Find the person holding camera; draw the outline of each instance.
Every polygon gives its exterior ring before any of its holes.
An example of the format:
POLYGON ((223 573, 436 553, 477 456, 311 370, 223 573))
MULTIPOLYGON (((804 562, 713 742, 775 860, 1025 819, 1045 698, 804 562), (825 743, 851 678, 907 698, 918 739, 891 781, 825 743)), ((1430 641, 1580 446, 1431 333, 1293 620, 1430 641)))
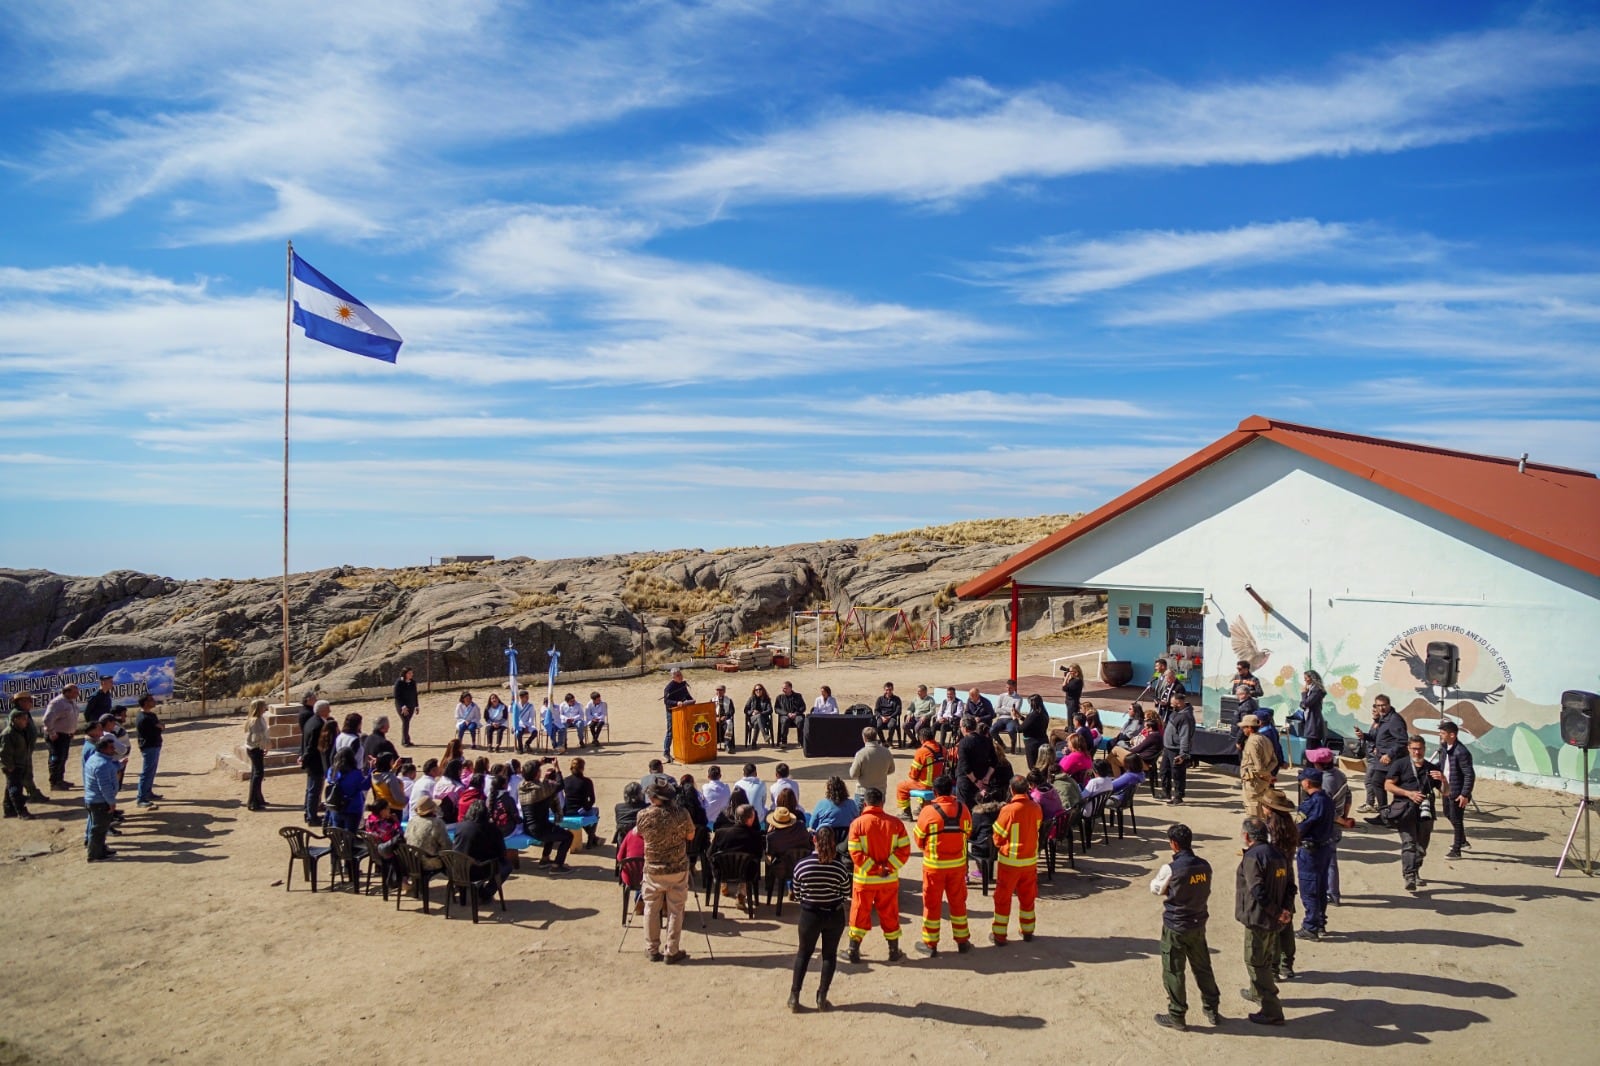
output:
POLYGON ((1435 792, 1444 779, 1443 771, 1425 757, 1426 745, 1422 736, 1413 734, 1407 738, 1407 755, 1390 764, 1383 783, 1385 792, 1395 798, 1380 815, 1368 822, 1386 825, 1397 830, 1401 841, 1401 862, 1406 891, 1414 893, 1423 882, 1421 873, 1432 831, 1435 813, 1435 792))

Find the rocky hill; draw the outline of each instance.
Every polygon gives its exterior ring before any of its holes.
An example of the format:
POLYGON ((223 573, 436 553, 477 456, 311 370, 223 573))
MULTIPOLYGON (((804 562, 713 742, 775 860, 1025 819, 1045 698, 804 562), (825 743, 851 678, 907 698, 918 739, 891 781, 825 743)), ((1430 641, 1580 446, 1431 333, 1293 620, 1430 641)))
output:
MULTIPOLYGON (((713 652, 725 642, 746 643, 758 632, 786 643, 791 610, 887 606, 904 610, 911 634, 896 612, 862 612, 868 648, 851 629, 846 652, 908 647, 936 615, 952 646, 1004 639, 1008 624, 1005 603, 956 604, 954 586, 1005 558, 1023 544, 1071 520, 1068 516, 967 523, 863 539, 712 551, 684 550, 551 560, 516 558, 488 563, 385 570, 349 566, 293 575, 290 580, 292 681, 336 688, 384 684, 406 665, 437 680, 498 676, 508 638, 519 649, 523 674, 543 672, 546 648, 559 648, 564 671, 620 666, 692 656, 703 639, 713 652)), ((124 570, 97 577, 68 577, 44 571, 0 570, 0 672, 176 655, 180 698, 193 698, 203 684, 210 698, 271 692, 279 685, 281 636, 278 580, 177 580, 124 570)), ((1046 634, 1097 611, 1094 597, 1024 601, 1020 626, 1031 635, 1046 634)), ((807 645, 816 631, 809 622, 800 635, 807 645)))

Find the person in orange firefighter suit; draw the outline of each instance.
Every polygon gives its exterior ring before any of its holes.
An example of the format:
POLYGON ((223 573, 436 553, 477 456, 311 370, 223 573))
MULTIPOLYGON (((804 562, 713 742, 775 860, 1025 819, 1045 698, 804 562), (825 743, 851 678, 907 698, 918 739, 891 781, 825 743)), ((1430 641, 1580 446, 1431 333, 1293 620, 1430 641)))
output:
POLYGON ((922 853, 924 902, 922 938, 915 946, 918 952, 929 957, 937 956, 940 937, 942 900, 948 900, 952 931, 958 951, 964 953, 971 950, 967 913, 967 842, 972 830, 970 813, 954 794, 954 778, 941 774, 931 783, 935 798, 923 807, 913 831, 915 842, 922 853))
POLYGON ((913 757, 908 777, 897 784, 896 791, 899 812, 902 818, 911 819, 910 801, 912 789, 929 789, 936 777, 944 772, 946 761, 945 749, 934 740, 932 729, 924 728, 917 733, 920 745, 913 757))
POLYGON ((889 815, 883 810, 884 794, 878 787, 864 790, 864 810, 851 824, 848 839, 848 849, 853 867, 853 893, 848 928, 848 962, 860 962, 860 946, 870 927, 872 913, 875 909, 889 949, 888 961, 895 962, 904 957, 899 947, 900 929, 898 906, 899 872, 910 856, 910 842, 899 819, 889 815))
POLYGON ((1042 813, 1040 806, 1029 797, 1027 782, 1022 776, 1015 776, 1010 783, 1010 799, 1001 810, 994 824, 993 835, 997 858, 997 874, 993 900, 994 908, 990 940, 998 947, 1006 943, 1013 894, 1020 905, 1019 922, 1023 941, 1032 941, 1035 927, 1035 907, 1038 886, 1037 859, 1042 813))

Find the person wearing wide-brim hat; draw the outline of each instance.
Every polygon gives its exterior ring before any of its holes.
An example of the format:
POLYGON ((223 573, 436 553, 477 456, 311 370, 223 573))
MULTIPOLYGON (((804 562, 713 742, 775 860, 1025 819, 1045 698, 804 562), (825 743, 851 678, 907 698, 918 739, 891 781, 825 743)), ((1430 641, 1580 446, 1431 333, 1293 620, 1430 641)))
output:
POLYGON ((680 963, 690 957, 680 947, 683 916, 688 897, 688 845, 696 833, 693 819, 676 803, 677 791, 670 783, 659 782, 647 790, 651 806, 638 814, 635 828, 645 845, 645 861, 641 892, 645 907, 645 928, 647 939, 647 957, 654 962, 680 963), (662 927, 664 923, 666 936, 665 954, 662 950, 662 927))
POLYGON ((1237 721, 1242 735, 1241 743, 1240 776, 1243 803, 1247 815, 1256 815, 1264 792, 1269 788, 1277 769, 1277 760, 1270 742, 1258 732, 1262 722, 1255 714, 1246 714, 1237 721))
POLYGON ((443 868, 441 854, 452 847, 448 832, 438 813, 438 805, 430 795, 417 801, 405 832, 406 843, 417 850, 421 856, 423 868, 427 870, 438 870, 443 868))

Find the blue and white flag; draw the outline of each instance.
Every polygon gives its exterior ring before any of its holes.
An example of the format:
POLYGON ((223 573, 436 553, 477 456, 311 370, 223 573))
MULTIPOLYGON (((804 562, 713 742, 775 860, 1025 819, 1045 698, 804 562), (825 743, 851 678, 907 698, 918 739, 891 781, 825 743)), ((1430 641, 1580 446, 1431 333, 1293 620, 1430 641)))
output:
POLYGON ((561 653, 554 647, 549 650, 548 683, 552 686, 558 675, 559 671, 559 661, 561 653))
POLYGON ((292 276, 293 322, 302 327, 308 338, 357 354, 393 363, 403 342, 394 329, 359 300, 311 266, 296 253, 292 253, 292 276))

